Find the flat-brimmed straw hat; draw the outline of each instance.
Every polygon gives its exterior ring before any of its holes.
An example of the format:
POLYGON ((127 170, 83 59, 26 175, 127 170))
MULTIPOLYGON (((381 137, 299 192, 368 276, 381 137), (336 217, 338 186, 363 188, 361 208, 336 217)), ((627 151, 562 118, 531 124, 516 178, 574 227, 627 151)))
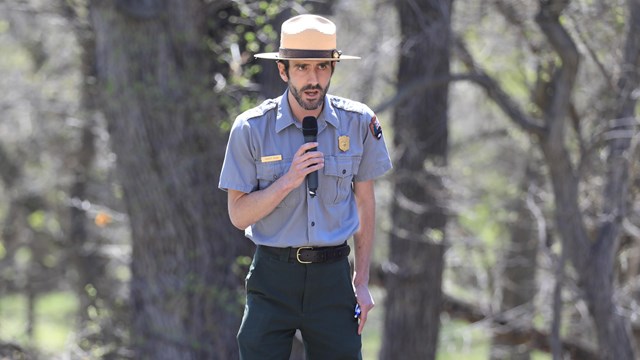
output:
POLYGON ((360 59, 360 57, 347 55, 342 55, 341 51, 337 49, 337 44, 336 27, 334 23, 323 17, 315 15, 306 14, 293 17, 283 23, 281 30, 280 47, 279 52, 265 53, 255 54, 256 58, 279 60, 349 60, 360 59))

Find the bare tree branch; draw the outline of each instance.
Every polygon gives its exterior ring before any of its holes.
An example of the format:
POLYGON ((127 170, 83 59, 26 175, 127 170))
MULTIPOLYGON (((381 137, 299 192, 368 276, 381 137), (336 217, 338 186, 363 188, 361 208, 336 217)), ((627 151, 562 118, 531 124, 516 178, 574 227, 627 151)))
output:
POLYGON ((478 65, 462 40, 458 38, 455 43, 456 50, 458 50, 458 56, 465 66, 470 70, 473 75, 465 78, 472 81, 483 88, 484 88, 488 95, 508 116, 513 121, 521 128, 525 131, 538 136, 543 136, 547 133, 547 129, 545 125, 541 124, 539 120, 532 118, 522 111, 513 99, 501 88, 499 84, 478 65))
POLYGON ((541 0, 540 10, 536 17, 536 21, 556 53, 562 59, 562 65, 557 71, 553 89, 553 95, 552 102, 546 111, 547 121, 550 122, 552 127, 551 136, 558 138, 550 140, 563 142, 564 132, 564 119, 569 113, 571 95, 573 91, 574 86, 579 63, 579 54, 576 45, 566 30, 559 21, 560 14, 568 4, 568 0, 541 0))
MULTIPOLYGON (((521 327, 514 323, 514 320, 503 314, 491 314, 475 306, 454 298, 445 294, 443 301, 443 311, 455 318, 465 320, 472 323, 483 321, 489 321, 503 331, 501 339, 511 341, 513 345, 519 345, 524 344, 540 351, 551 352, 551 347, 549 341, 550 335, 532 327, 521 327)), ((595 351, 581 344, 568 340, 562 340, 562 347, 565 354, 569 355, 571 359, 592 360, 600 359, 595 351)))
POLYGON ((583 45, 587 51, 589 55, 596 65, 601 74, 604 81, 609 86, 610 90, 615 90, 615 85, 611 82, 612 76, 608 72, 605 67, 601 60, 596 51, 592 46, 588 38, 589 34, 585 34, 585 33, 581 26, 581 21, 577 19, 573 15, 569 13, 568 16, 572 21, 575 27, 575 31, 583 45))
POLYGON ((33 358, 26 350, 19 345, 12 343, 4 342, 0 342, 0 359, 28 360, 33 358))
MULTIPOLYGON (((493 314, 489 311, 456 298, 444 293, 443 298, 442 311, 454 318, 463 320, 470 323, 489 322, 500 330, 502 340, 515 345, 525 345, 533 349, 549 353, 551 352, 550 335, 533 327, 521 325, 516 316, 512 316, 507 313, 493 314)), ((416 274, 410 273, 398 274, 391 264, 372 264, 370 282, 371 286, 380 286, 384 287, 384 283, 391 277, 403 276, 407 280, 417 280, 416 274)), ((564 353, 570 355, 571 359, 590 360, 599 360, 595 350, 575 341, 566 339, 559 339, 564 353)))
POLYGON ((553 296, 553 318, 551 326, 551 333, 549 338, 550 346, 553 357, 554 360, 562 360, 563 345, 561 339, 560 331, 562 320, 562 291, 564 283, 565 274, 566 252, 568 250, 562 247, 560 256, 558 260, 555 277, 555 284, 553 296))
POLYGON ((15 182, 21 175, 21 170, 14 160, 13 161, 3 146, 0 145, 0 178, 6 188, 11 188, 15 182))

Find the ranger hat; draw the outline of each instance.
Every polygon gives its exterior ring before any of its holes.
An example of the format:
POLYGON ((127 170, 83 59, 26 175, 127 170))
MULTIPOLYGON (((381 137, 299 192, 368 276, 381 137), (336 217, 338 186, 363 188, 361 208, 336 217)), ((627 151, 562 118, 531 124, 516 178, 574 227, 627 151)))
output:
POLYGON ((334 23, 323 17, 315 15, 307 14, 293 17, 283 23, 281 30, 280 47, 278 52, 255 54, 256 58, 279 60, 347 60, 360 59, 360 57, 347 55, 342 55, 341 51, 337 49, 337 44, 336 27, 334 23))

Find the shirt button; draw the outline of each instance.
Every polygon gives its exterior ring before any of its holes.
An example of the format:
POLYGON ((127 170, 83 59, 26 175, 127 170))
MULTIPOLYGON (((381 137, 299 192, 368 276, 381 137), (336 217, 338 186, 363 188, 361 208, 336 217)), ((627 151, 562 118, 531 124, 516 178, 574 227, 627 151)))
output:
POLYGON ((275 180, 279 179, 278 178, 278 175, 274 175, 273 178, 275 180))
POLYGON ((315 226, 315 222, 311 222, 311 226, 314 227, 315 226))
POLYGON ((346 174, 346 170, 344 168, 342 171, 342 174, 346 174))

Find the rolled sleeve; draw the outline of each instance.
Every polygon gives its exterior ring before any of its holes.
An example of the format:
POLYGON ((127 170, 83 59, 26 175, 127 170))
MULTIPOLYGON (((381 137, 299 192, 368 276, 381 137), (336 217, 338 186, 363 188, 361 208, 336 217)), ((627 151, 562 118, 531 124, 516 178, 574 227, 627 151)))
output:
MULTIPOLYGON (((353 177, 355 182, 361 182, 375 179, 381 176, 391 169, 392 165, 389 154, 387 149, 385 140, 383 134, 378 140, 370 131, 369 124, 365 123, 364 129, 360 130, 364 132, 363 151, 360 166, 357 175, 353 177)), ((370 118, 376 116, 371 113, 370 118)))
POLYGON ((249 124, 244 120, 240 119, 236 119, 230 133, 220 177, 218 187, 222 190, 226 191, 230 189, 240 191, 245 193, 249 193, 255 190, 258 184, 256 173, 255 161, 252 149, 251 134, 251 130, 249 124))

